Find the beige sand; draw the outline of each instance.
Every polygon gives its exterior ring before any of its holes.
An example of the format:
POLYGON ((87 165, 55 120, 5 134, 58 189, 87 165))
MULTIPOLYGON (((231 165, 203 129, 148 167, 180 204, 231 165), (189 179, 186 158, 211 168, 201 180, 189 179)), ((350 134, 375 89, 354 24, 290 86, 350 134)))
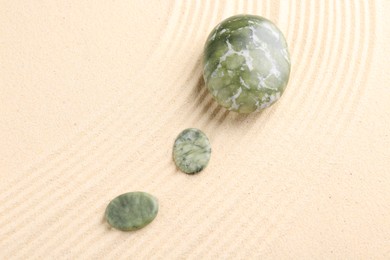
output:
POLYGON ((389 24, 390 0, 256 1, 99 1, 30 1, 14 0, 0 2, 0 258, 116 259, 120 258, 203 259, 229 258, 234 259, 285 258, 316 259, 390 259, 390 129, 389 24), (260 14, 274 21, 285 34, 290 46, 293 69, 289 86, 278 104, 260 114, 244 116, 226 112, 212 101, 202 82, 200 60, 203 44, 211 28, 224 18, 237 13, 260 14), (109 229, 103 219, 103 212, 109 200, 121 193, 137 190, 148 191, 160 199, 160 212, 154 222, 145 229, 130 234, 109 229), (171 149, 176 135, 186 127, 198 127, 208 134, 214 151, 208 169, 196 176, 188 176, 177 171, 171 159, 171 149))

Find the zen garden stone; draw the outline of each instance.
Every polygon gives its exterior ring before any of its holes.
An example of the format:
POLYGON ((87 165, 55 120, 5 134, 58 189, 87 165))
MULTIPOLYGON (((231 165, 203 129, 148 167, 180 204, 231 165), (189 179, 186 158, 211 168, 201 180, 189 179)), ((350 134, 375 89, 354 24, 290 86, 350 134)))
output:
POLYGON ((211 151, 210 143, 208 138, 203 132, 198 129, 193 128, 189 128, 181 132, 175 141, 173 149, 173 156, 175 163, 179 169, 185 173, 190 174, 194 174, 199 172, 203 170, 207 165, 210 159, 211 151))
POLYGON ((108 205, 105 212, 105 217, 108 223, 113 227, 117 229, 125 231, 129 231, 139 229, 145 226, 154 220, 158 212, 158 203, 157 199, 153 196, 147 193, 143 192, 130 192, 121 195, 113 199, 108 205))
POLYGON ((261 110, 268 107, 280 98, 284 91, 289 80, 290 68, 290 59, 286 41, 280 30, 270 21, 260 16, 248 15, 238 15, 229 18, 223 21, 213 29, 206 42, 204 52, 204 62, 203 75, 208 89, 219 104, 227 109, 241 113, 248 113, 261 110))

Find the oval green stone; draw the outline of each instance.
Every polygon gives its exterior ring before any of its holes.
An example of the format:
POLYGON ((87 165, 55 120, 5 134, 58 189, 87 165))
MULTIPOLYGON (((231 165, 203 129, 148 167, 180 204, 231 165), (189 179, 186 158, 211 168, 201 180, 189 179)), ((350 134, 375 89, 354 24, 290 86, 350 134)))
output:
POLYGON ((208 89, 219 104, 230 110, 242 113, 249 113, 255 111, 261 110, 271 105, 281 97, 288 83, 290 72, 290 59, 286 41, 280 30, 270 21, 260 16, 248 15, 238 15, 229 18, 223 21, 212 30, 206 42, 204 52, 204 59, 203 76, 208 89))
POLYGON ((120 195, 112 200, 108 205, 105 212, 105 217, 108 223, 113 227, 117 229, 125 231, 129 231, 139 229, 145 226, 151 222, 156 216, 158 212, 158 200, 153 196, 147 193, 143 192, 131 192, 120 195))
POLYGON ((210 143, 208 138, 203 132, 198 129, 193 128, 189 128, 181 132, 175 141, 173 149, 173 156, 175 163, 179 169, 185 173, 190 174, 194 174, 199 172, 203 170, 207 165, 210 159, 211 151, 210 143))

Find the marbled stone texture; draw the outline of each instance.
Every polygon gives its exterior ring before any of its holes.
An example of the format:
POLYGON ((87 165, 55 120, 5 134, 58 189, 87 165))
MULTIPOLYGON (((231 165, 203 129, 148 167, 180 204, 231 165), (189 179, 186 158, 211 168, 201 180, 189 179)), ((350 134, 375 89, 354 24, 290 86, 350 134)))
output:
POLYGON ((113 227, 117 229, 125 231, 129 231, 139 229, 145 226, 151 222, 156 216, 158 212, 158 200, 153 196, 147 193, 143 192, 131 192, 120 195, 112 200, 108 205, 105 212, 105 217, 108 223, 113 227))
POLYGON ((173 149, 173 156, 175 163, 180 170, 188 174, 194 174, 199 172, 203 170, 207 165, 210 159, 211 151, 210 143, 208 138, 203 132, 198 129, 193 128, 189 128, 181 132, 175 141, 173 149))
POLYGON ((261 110, 271 105, 280 98, 284 91, 288 82, 290 71, 290 59, 286 41, 280 30, 270 21, 260 16, 248 15, 238 15, 229 18, 223 21, 213 29, 206 42, 204 53, 204 62, 203 75, 208 89, 219 104, 230 110, 242 113, 249 113, 255 111, 261 110))

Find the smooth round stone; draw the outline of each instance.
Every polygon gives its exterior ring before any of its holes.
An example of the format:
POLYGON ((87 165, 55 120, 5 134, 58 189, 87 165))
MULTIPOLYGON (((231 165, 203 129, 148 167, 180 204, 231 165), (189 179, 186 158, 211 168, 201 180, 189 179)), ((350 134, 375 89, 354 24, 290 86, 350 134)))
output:
POLYGON ((180 170, 188 174, 194 174, 199 172, 203 170, 207 165, 210 159, 211 151, 210 143, 208 138, 203 132, 198 129, 193 128, 189 128, 181 132, 175 141, 173 149, 173 156, 175 163, 180 170))
POLYGON ((261 110, 270 106, 281 97, 287 85, 290 73, 290 59, 286 41, 280 30, 270 21, 260 16, 248 15, 238 15, 229 18, 223 21, 213 29, 206 42, 204 52, 204 63, 203 74, 205 82, 209 90, 218 103, 227 109, 241 113, 249 113, 255 111, 261 110))
POLYGON ((120 230, 127 231, 136 230, 141 228, 153 221, 156 216, 158 212, 158 200, 153 196, 147 193, 143 192, 131 192, 120 195, 112 200, 108 205, 105 212, 105 217, 108 223, 113 227, 120 230))

